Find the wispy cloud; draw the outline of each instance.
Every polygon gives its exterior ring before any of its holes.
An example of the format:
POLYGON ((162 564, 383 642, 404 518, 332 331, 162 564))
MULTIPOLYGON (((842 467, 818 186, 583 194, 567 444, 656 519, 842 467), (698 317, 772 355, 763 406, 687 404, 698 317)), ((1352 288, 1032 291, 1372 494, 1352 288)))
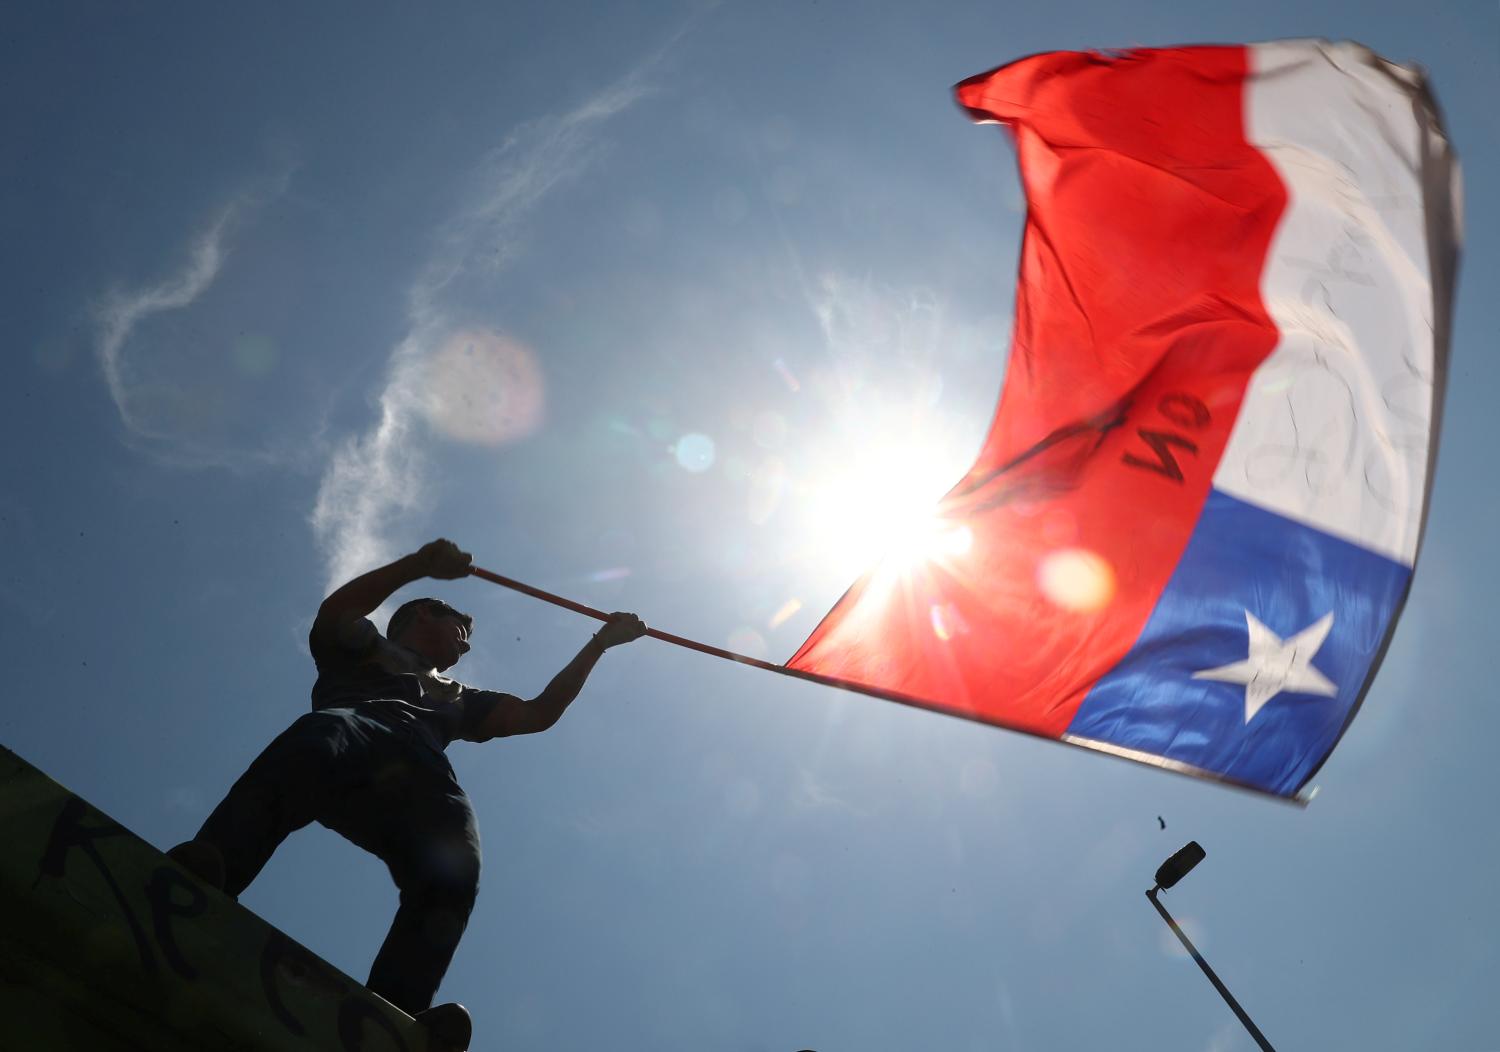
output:
POLYGON ((421 395, 421 361, 430 342, 424 327, 417 327, 393 350, 386 385, 379 398, 379 418, 368 432, 349 438, 335 450, 323 474, 311 518, 314 531, 325 550, 329 583, 334 586, 381 562, 388 551, 387 532, 396 513, 414 510, 420 504, 422 456, 414 432, 419 422, 421 395))
POLYGON ((337 446, 325 470, 310 520, 326 558, 330 587, 391 557, 392 537, 426 504, 423 414, 427 399, 424 364, 458 325, 460 302, 473 283, 487 281, 520 255, 522 226, 551 191, 584 173, 603 151, 603 126, 651 92, 650 76, 689 26, 685 26, 620 78, 570 110, 531 121, 519 127, 477 165, 469 199, 438 232, 437 248, 408 291, 408 332, 391 352, 374 426, 337 446))
POLYGON ((131 288, 117 288, 104 295, 95 306, 96 352, 109 394, 130 439, 163 461, 189 466, 241 467, 278 459, 271 451, 216 448, 163 424, 158 411, 172 389, 157 376, 150 349, 137 348, 133 340, 142 324, 158 315, 182 310, 193 304, 215 283, 227 258, 233 234, 249 212, 284 192, 293 170, 287 165, 277 175, 231 199, 190 243, 186 262, 175 272, 157 282, 131 288))
POLYGON ((97 352, 107 386, 122 422, 132 435, 149 440, 167 440, 172 437, 154 426, 137 408, 137 378, 124 353, 124 348, 139 324, 154 315, 187 307, 213 283, 225 259, 228 233, 242 207, 242 199, 228 204, 195 240, 190 250, 188 262, 178 272, 156 284, 125 290, 116 290, 107 295, 97 307, 98 337, 97 352))
POLYGON ((99 335, 98 353, 108 388, 123 421, 130 430, 151 437, 159 437, 139 417, 132 404, 132 393, 121 351, 136 326, 145 318, 164 311, 180 309, 192 303, 215 280, 224 259, 226 232, 240 207, 237 200, 223 210, 193 244, 187 265, 176 274, 155 285, 111 293, 98 307, 99 335))
POLYGON ((662 53, 658 51, 628 74, 567 113, 545 117, 523 125, 487 155, 477 168, 473 201, 448 222, 441 233, 441 246, 411 291, 412 309, 419 317, 434 308, 439 295, 459 278, 495 272, 514 260, 521 248, 517 235, 522 222, 551 191, 579 175, 601 152, 600 126, 648 94, 647 73, 659 63, 662 53))

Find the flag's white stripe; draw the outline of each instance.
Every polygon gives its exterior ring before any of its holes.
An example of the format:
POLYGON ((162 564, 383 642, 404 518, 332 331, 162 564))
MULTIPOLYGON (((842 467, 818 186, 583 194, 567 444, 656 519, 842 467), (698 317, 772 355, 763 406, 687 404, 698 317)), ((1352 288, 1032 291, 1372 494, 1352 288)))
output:
POLYGON ((1269 159, 1288 190, 1287 208, 1274 236, 1261 285, 1262 299, 1280 331, 1279 344, 1252 379, 1213 484, 1220 490, 1409 564, 1414 560, 1420 528, 1434 410, 1435 355, 1427 218, 1432 172, 1450 162, 1436 117, 1421 103, 1419 73, 1386 62, 1358 44, 1288 41, 1251 46, 1245 108, 1247 138, 1269 159))

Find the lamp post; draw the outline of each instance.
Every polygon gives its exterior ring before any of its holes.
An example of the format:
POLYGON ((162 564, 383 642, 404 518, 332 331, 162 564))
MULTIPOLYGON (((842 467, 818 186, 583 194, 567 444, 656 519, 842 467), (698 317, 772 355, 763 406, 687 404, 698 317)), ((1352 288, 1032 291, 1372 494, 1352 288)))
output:
POLYGON ((1173 886, 1206 856, 1205 850, 1195 841, 1191 841, 1167 860, 1157 870, 1155 876, 1156 886, 1145 893, 1153 905, 1257 1043, 1264 1052, 1275 1052, 1272 1046, 1218 977, 1159 900, 1158 893, 1173 886))

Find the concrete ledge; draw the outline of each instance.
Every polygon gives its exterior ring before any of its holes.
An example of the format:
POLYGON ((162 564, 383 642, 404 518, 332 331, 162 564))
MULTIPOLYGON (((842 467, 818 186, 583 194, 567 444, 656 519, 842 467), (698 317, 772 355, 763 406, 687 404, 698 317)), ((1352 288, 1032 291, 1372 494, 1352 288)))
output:
POLYGON ((0 747, 0 1048, 56 1049, 247 1052, 426 1052, 429 1040, 421 1025, 224 895, 205 886, 157 850, 11 752, 0 747))

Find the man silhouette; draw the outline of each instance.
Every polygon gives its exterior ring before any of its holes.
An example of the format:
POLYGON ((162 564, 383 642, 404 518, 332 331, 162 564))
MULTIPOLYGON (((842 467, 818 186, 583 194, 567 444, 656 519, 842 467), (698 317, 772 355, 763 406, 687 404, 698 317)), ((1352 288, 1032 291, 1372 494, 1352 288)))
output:
POLYGON ((441 675, 468 651, 472 619, 436 598, 413 599, 396 610, 383 637, 367 617, 401 587, 423 578, 456 579, 469 575, 472 556, 440 538, 409 555, 353 579, 323 600, 308 640, 319 674, 312 691, 313 711, 299 718, 257 757, 192 839, 168 852, 178 863, 233 897, 249 885, 287 835, 315 820, 385 861, 400 892, 400 907, 366 981, 369 989, 424 1022, 445 1048, 464 1050, 471 1034, 468 1013, 458 1004, 429 1007, 468 920, 478 888, 481 849, 473 811, 443 752, 457 738, 475 742, 548 730, 574 700, 603 651, 638 638, 647 630, 636 615, 616 612, 536 698, 530 700, 469 687, 441 675))

